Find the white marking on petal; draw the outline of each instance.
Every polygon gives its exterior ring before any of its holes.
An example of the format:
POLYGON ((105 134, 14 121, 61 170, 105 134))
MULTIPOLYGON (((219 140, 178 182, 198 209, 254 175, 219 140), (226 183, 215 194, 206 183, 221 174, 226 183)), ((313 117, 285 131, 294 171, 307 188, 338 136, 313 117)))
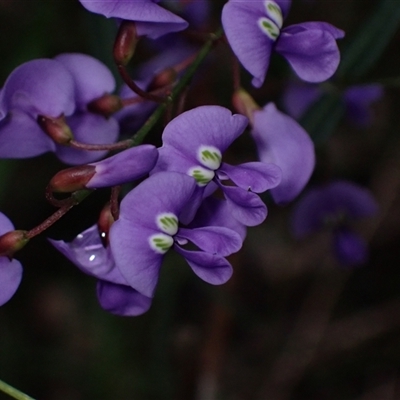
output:
POLYGON ((199 148, 197 156, 198 161, 204 166, 209 168, 213 170, 217 170, 220 167, 222 159, 222 155, 219 149, 213 146, 204 146, 204 145, 199 148))
POLYGON ((198 185, 198 186, 202 187, 207 185, 214 177, 216 173, 212 170, 207 169, 202 167, 203 166, 197 166, 189 169, 187 173, 195 179, 198 185))
POLYGON ((176 215, 172 213, 162 213, 164 214, 159 214, 156 218, 156 223, 160 230, 169 235, 172 236, 176 234, 178 230, 178 223, 179 223, 178 219, 176 215))
POLYGON ((275 41, 278 37, 280 33, 280 29, 278 27, 273 21, 268 18, 264 17, 262 17, 258 20, 258 24, 260 28, 271 40, 275 41))
POLYGON ((264 4, 268 18, 274 22, 276 24, 278 28, 282 28, 283 22, 283 17, 282 12, 280 7, 275 1, 267 0, 264 3, 264 4))
POLYGON ((149 237, 149 245, 156 253, 164 255, 172 246, 174 242, 173 238, 171 236, 161 233, 157 234, 155 234, 149 237))

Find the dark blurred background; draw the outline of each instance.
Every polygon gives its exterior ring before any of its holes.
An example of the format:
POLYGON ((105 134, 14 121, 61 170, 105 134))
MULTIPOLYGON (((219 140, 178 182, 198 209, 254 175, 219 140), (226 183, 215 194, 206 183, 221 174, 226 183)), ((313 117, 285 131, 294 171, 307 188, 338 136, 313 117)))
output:
MULTIPOLYGON (((380 215, 357 224, 356 229, 369 243, 370 255, 368 264, 355 269, 341 267, 331 254, 329 231, 300 242, 295 241, 288 230, 292 205, 278 207, 269 202, 269 215, 263 225, 249 229, 243 250, 230 258, 235 270, 233 279, 222 287, 212 287, 199 280, 181 258, 169 255, 164 265, 155 300, 149 312, 137 318, 116 317, 102 310, 96 300, 94 279, 82 274, 47 242, 45 235, 36 238, 15 257, 25 265, 23 282, 12 300, 0 309, 0 378, 35 398, 45 400, 115 399, 132 400, 165 399, 228 400, 386 400, 400 398, 400 152, 399 89, 394 78, 400 78, 400 33, 397 29, 362 82, 387 81, 384 98, 373 106, 374 122, 365 129, 357 129, 343 120, 318 148, 317 168, 311 182, 315 184, 335 178, 347 179, 371 188, 380 206, 380 215)), ((88 12, 75 0, 0 0, 1 51, 0 82, 19 64, 34 58, 52 57, 63 52, 84 52, 99 58, 111 67, 111 49, 116 28, 114 22, 88 12)), ((0 161, 0 208, 13 222, 17 229, 29 229, 38 224, 55 210, 45 201, 44 190, 49 179, 64 166, 51 154, 32 159, 0 161)), ((340 46, 355 37, 360 26, 379 6, 380 0, 295 1, 286 24, 316 20, 329 22, 347 32, 340 46)), ((220 45, 199 72, 188 96, 188 108, 201 104, 219 104, 230 107, 231 85, 229 73, 229 51, 220 45)), ((110 192, 105 190, 96 192, 49 230, 47 237, 68 240, 94 223, 110 192)), ((277 102, 290 73, 286 63, 277 58, 273 62, 267 82, 260 91, 255 91, 248 85, 249 77, 243 72, 244 84, 261 104, 273 100, 277 102)), ((255 156, 254 146, 247 135, 240 138, 227 156, 235 162, 252 160, 255 156)), ((216 31, 223 1, 212 0, 213 14, 208 29, 216 31)), ((134 62, 148 56, 143 44, 134 62)), ((161 125, 151 137, 160 136, 161 125)))

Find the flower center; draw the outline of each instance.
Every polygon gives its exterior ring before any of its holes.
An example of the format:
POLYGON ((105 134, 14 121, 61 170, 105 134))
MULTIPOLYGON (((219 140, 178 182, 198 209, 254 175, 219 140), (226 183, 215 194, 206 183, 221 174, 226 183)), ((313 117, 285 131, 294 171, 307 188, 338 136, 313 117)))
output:
POLYGON ((214 178, 215 174, 214 170, 207 169, 200 166, 196 166, 189 169, 188 174, 194 178, 199 186, 201 187, 205 186, 214 178))
POLYGON ((202 165, 212 170, 216 170, 220 167, 222 159, 222 157, 221 153, 219 149, 213 146, 200 146, 199 150, 198 151, 197 158, 202 165))
POLYGON ((176 215, 172 213, 163 213, 156 216, 156 221, 157 227, 163 232, 161 233, 154 234, 149 237, 149 243, 151 248, 156 252, 160 254, 165 254, 172 246, 174 242, 173 236, 178 232, 179 226, 178 228, 179 221, 176 215))
POLYGON ((150 247, 156 252, 160 254, 165 254, 172 246, 174 242, 174 239, 170 236, 166 234, 160 233, 159 234, 155 234, 151 236, 150 235, 149 241, 150 247))
POLYGON ((167 234, 172 236, 176 234, 178 230, 178 223, 179 223, 178 219, 175 214, 171 213, 164 213, 162 214, 161 214, 156 217, 156 221, 157 225, 161 231, 167 234))
POLYGON ((283 17, 282 12, 278 4, 271 0, 265 0, 264 4, 267 16, 268 17, 262 17, 258 19, 258 24, 260 28, 270 39, 274 41, 278 38, 283 22, 283 17))

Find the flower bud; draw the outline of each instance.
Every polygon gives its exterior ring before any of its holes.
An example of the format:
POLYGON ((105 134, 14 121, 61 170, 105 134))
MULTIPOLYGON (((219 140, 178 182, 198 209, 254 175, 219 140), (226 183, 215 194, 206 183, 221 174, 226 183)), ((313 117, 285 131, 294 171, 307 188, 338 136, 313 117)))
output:
POLYGON ((38 115, 37 121, 40 126, 45 133, 54 141, 59 144, 64 145, 68 145, 70 141, 74 139, 73 134, 70 128, 67 124, 64 115, 57 118, 47 117, 48 116, 38 115))
POLYGON ((114 113, 122 109, 123 105, 121 98, 116 95, 106 94, 92 101, 87 105, 87 109, 92 112, 98 114, 108 117, 114 113))
POLYGON ((114 59, 117 65, 121 65, 126 66, 129 62, 133 56, 139 39, 136 33, 136 26, 135 22, 125 20, 121 22, 114 45, 113 52, 114 59))
POLYGON ((99 218, 97 224, 101 239, 104 246, 107 246, 109 241, 108 237, 111 226, 115 221, 111 211, 111 206, 109 202, 103 207, 103 208, 99 216, 99 218))
POLYGON ((154 77, 148 88, 149 91, 151 91, 164 87, 173 83, 177 78, 177 72, 172 68, 168 68, 162 71, 154 77))
POLYGON ((27 236, 28 231, 20 230, 16 230, 5 233, 0 237, 0 256, 5 256, 12 257, 15 252, 21 249, 28 243, 29 239, 27 236))
POLYGON ((261 108, 250 95, 248 92, 241 88, 234 92, 232 99, 233 106, 238 112, 248 117, 251 125, 253 125, 253 115, 254 111, 261 110, 261 108))
POLYGON ((92 165, 83 165, 65 169, 59 172, 50 180, 49 187, 51 191, 61 193, 67 193, 74 192, 81 189, 85 189, 87 184, 93 176, 95 172, 96 167, 92 165))

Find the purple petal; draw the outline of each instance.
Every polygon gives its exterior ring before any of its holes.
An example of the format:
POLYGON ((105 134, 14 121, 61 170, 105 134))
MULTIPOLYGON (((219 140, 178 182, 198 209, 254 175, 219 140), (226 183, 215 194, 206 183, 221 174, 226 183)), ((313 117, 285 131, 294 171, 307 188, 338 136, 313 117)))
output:
POLYGON ((55 60, 45 59, 37 59, 23 64, 16 68, 7 79, 1 92, 0 109, 0 119, 4 118, 5 114, 12 109, 21 109, 35 118, 39 115, 43 115, 51 117, 58 117, 63 114, 70 115, 74 112, 75 106, 75 86, 73 78, 69 71, 59 62, 55 60))
POLYGON ((181 211, 191 199, 196 187, 194 179, 186 175, 173 172, 161 172, 150 176, 129 193, 122 201, 120 207, 120 215, 129 220, 135 225, 140 225, 159 232, 159 228, 156 222, 157 215, 164 213, 170 213, 174 214, 179 218, 181 211))
POLYGON ((162 136, 163 142, 163 146, 171 146, 186 157, 198 161, 198 152, 201 146, 211 146, 216 147, 222 154, 229 146, 244 130, 248 122, 245 116, 238 114, 233 115, 228 109, 218 106, 201 106, 185 112, 184 112, 170 122, 166 127, 162 136))
POLYGON ((121 217, 111 226, 109 238, 111 250, 117 267, 130 286, 147 297, 153 297, 158 278, 163 256, 152 249, 149 243, 149 238, 158 232, 133 223, 129 220, 125 219, 121 210, 121 217))
POLYGON ((282 101, 284 109, 291 117, 297 120, 301 118, 312 104, 324 93, 319 86, 300 82, 293 82, 288 85, 283 93, 282 97, 282 101))
POLYGON ((236 252, 239 251, 242 245, 242 240, 239 234, 232 230, 224 227, 212 226, 207 226, 205 227, 194 228, 188 229, 184 228, 180 228, 176 236, 178 237, 186 239, 193 243, 201 249, 206 252, 223 256, 227 256, 236 252))
POLYGON ((254 112, 254 124, 252 133, 257 145, 259 157, 262 162, 269 163, 273 163, 280 167, 282 172, 282 181, 277 187, 271 190, 272 196, 277 203, 285 203, 294 199, 301 191, 307 183, 313 171, 315 163, 315 155, 313 143, 309 136, 299 124, 293 119, 277 110, 273 103, 268 103, 263 110, 254 112))
POLYGON ((226 259, 220 256, 200 251, 188 251, 176 245, 174 249, 184 257, 196 275, 206 282, 215 285, 219 285, 227 282, 232 275, 233 271, 232 267, 226 259))
POLYGON ((275 50, 287 59, 297 75, 302 79, 309 82, 319 82, 327 80, 335 73, 340 61, 340 54, 337 46, 335 37, 331 33, 331 29, 326 29, 326 24, 319 24, 315 23, 311 24, 303 24, 293 25, 282 30, 281 34, 276 44, 275 50))
POLYGON ((143 295, 128 286, 114 284, 106 281, 99 281, 97 284, 97 296, 100 304, 105 310, 117 315, 126 316, 136 316, 145 313, 151 307, 152 298, 143 295))
POLYGON ((343 98, 345 102, 347 116, 356 124, 362 127, 367 127, 372 121, 372 115, 370 107, 372 103, 383 97, 384 93, 383 87, 378 84, 373 84, 367 85, 349 87, 344 93, 343 98))
MULTIPOLYGON (((115 142, 119 133, 119 126, 117 122, 114 118, 106 118, 100 115, 89 113, 76 113, 72 116, 67 118, 67 122, 73 132, 75 140, 79 142, 91 144, 110 144, 115 142)), ((60 160, 67 164, 76 165, 89 163, 97 160, 105 156, 109 151, 88 151, 79 149, 75 149, 67 146, 57 145, 56 148, 56 154, 60 160)))
POLYGON ((104 15, 108 18, 113 17, 128 20, 135 21, 138 35, 141 36, 145 35, 154 39, 169 32, 174 32, 182 30, 188 26, 187 22, 174 14, 156 4, 151 0, 134 1, 118 0, 80 0, 81 4, 87 9, 92 12, 104 15))
POLYGON ((355 266, 366 263, 368 259, 368 251, 367 244, 361 237, 354 233, 350 231, 341 229, 334 234, 334 252, 339 262, 345 266, 355 266))
POLYGON ((10 261, 7 257, 0 257, 0 306, 8 302, 15 293, 19 286, 22 278, 23 271, 22 266, 19 261, 15 260, 10 261))
MULTIPOLYGON (((11 261, 6 257, 0 257, 0 306, 6 303, 14 295, 20 284, 22 277, 23 270, 20 262, 14 259, 11 261)), ((14 227, 10 220, 2 213, 0 213, 0 236, 10 231, 14 230, 14 227)))
POLYGON ((261 17, 265 17, 265 7, 263 1, 248 1, 248 2, 232 0, 225 4, 222 13, 222 23, 226 36, 231 47, 236 56, 244 67, 254 78, 252 82, 254 86, 259 87, 263 84, 270 62, 270 58, 274 42, 265 34, 259 28, 258 21, 261 17))
POLYGON ((95 173, 86 185, 87 188, 97 188, 118 185, 130 182, 140 178, 149 173, 149 172, 154 166, 158 157, 158 152, 154 145, 142 145, 140 146, 134 147, 121 152, 113 156, 99 162, 90 165, 95 165, 95 173))
POLYGON ((207 197, 202 203, 196 215, 194 220, 190 223, 188 227, 193 228, 205 226, 219 226, 228 228, 237 232, 243 241, 246 236, 246 227, 241 223, 232 217, 231 211, 227 201, 212 197, 207 197))
POLYGON ((270 163, 252 162, 246 163, 237 166, 231 166, 225 163, 221 165, 220 171, 227 175, 236 185, 243 189, 252 191, 256 193, 262 193, 279 185, 282 178, 282 172, 280 168, 274 164, 270 163))
POLYGON ((265 205, 257 194, 250 192, 238 187, 225 186, 221 185, 221 188, 224 192, 231 215, 244 225, 249 226, 254 226, 258 225, 264 221, 267 215, 267 209, 265 205))
POLYGON ((378 212, 378 205, 370 191, 351 182, 341 181, 336 181, 320 188, 311 189, 302 197, 293 210, 292 223, 292 232, 296 237, 302 238, 323 228, 327 220, 338 218, 342 219, 345 218, 354 220, 374 215, 378 212))
POLYGON ((46 152, 55 150, 55 144, 42 130, 36 121, 32 117, 25 113, 18 110, 14 110, 9 112, 6 118, 0 121, 0 158, 24 158, 37 156, 46 152))
POLYGON ((67 53, 56 56, 55 60, 59 61, 72 74, 75 84, 75 100, 79 109, 84 110, 89 102, 102 96, 105 94, 113 92, 115 88, 115 80, 110 70, 100 61, 88 55, 76 53, 67 53))

